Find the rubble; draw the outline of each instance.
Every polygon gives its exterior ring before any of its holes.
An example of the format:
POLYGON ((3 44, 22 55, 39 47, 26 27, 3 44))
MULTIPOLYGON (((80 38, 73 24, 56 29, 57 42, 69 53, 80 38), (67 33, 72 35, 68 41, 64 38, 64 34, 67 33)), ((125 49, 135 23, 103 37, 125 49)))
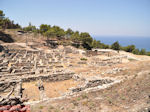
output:
POLYGON ((108 84, 113 82, 113 80, 109 79, 97 79, 91 80, 93 79, 89 80, 86 80, 83 86, 82 84, 80 87, 75 88, 71 88, 71 91, 74 92, 79 92, 87 89, 88 88, 97 87, 98 86, 102 86, 104 84, 108 84))
MULTIPOLYGON (((28 100, 28 98, 26 99, 22 99, 24 87, 23 89, 22 87, 22 83, 27 82, 31 82, 35 81, 39 82, 37 87, 40 95, 40 101, 44 100, 48 99, 48 98, 45 93, 45 88, 43 84, 41 83, 46 82, 52 82, 68 80, 72 79, 79 82, 82 82, 82 85, 79 84, 77 87, 71 88, 71 92, 76 93, 87 89, 105 85, 105 84, 109 84, 114 82, 115 81, 111 79, 99 78, 101 77, 94 78, 94 79, 90 77, 89 79, 81 73, 78 74, 74 72, 74 68, 81 68, 84 66, 88 67, 95 66, 95 67, 110 66, 122 63, 122 59, 127 58, 124 56, 119 55, 115 56, 114 55, 110 56, 110 55, 103 59, 99 57, 95 56, 96 57, 88 57, 86 56, 86 52, 84 50, 80 50, 69 46, 61 46, 61 48, 57 49, 52 49, 47 51, 34 49, 28 49, 30 50, 24 49, 18 49, 17 45, 12 47, 8 46, 7 51, 0 55, 0 61, 0 104, 3 105, 22 104, 23 102, 28 100), (6 96, 1 97, 3 96, 1 94, 5 92, 11 92, 6 96), (79 57, 78 58, 75 56, 79 55, 79 57), (81 59, 85 59, 86 60, 81 60, 81 59)), ((112 68, 114 69, 107 70, 100 74, 96 76, 99 76, 105 74, 114 74, 119 72, 125 70, 125 68, 112 68)), ((83 73, 87 75, 91 73, 95 74, 96 70, 85 72, 83 73)))

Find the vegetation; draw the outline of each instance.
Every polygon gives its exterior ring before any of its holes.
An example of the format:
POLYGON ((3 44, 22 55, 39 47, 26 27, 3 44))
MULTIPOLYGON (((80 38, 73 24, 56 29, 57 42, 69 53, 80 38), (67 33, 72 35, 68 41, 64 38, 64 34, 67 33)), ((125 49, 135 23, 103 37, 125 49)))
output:
POLYGON ((146 50, 145 49, 141 49, 139 53, 141 55, 146 55, 146 50))
POLYGON ((135 47, 135 45, 131 45, 123 47, 121 46, 120 45, 118 41, 114 42, 111 46, 105 44, 92 38, 90 34, 86 32, 73 31, 72 29, 68 28, 66 31, 58 26, 53 26, 45 24, 41 24, 39 28, 38 28, 30 23, 29 24, 27 27, 21 28, 22 27, 18 24, 15 24, 14 21, 9 20, 9 18, 6 18, 5 15, 1 9, 0 12, 0 29, 4 29, 2 30, 9 29, 21 29, 27 32, 32 32, 36 34, 39 33, 44 36, 48 38, 47 39, 53 38, 62 39, 67 39, 75 43, 79 43, 80 45, 76 45, 76 47, 79 47, 81 45, 81 47, 87 50, 91 50, 93 48, 97 48, 106 49, 110 48, 114 50, 123 50, 127 52, 129 52, 140 55, 146 55, 150 56, 150 52, 146 52, 145 48, 140 50, 135 47))
POLYGON ((86 61, 88 60, 86 58, 82 58, 79 60, 86 61))
POLYGON ((122 51, 123 50, 127 52, 133 52, 134 49, 135 51, 135 46, 133 45, 128 45, 130 46, 122 47, 122 51))
POLYGON ((148 51, 146 55, 150 56, 150 51, 149 53, 148 51))
POLYGON ((120 46, 118 41, 114 43, 111 45, 111 48, 114 50, 120 50, 120 46))
POLYGON ((30 22, 28 26, 23 28, 24 31, 31 32, 36 32, 36 30, 37 30, 35 26, 31 25, 31 24, 30 22))
POLYGON ((4 29, 2 30, 9 29, 15 29, 20 28, 22 27, 18 24, 15 24, 14 21, 12 21, 8 18, 5 17, 5 15, 1 9, 0 11, 0 29, 4 29))
POLYGON ((139 54, 140 50, 139 52, 139 49, 135 49, 131 52, 134 54, 139 54))
POLYGON ((130 52, 134 54, 141 55, 150 55, 148 54, 150 53, 145 51, 147 50, 143 49, 140 50, 135 47, 135 45, 128 45, 130 46, 122 47, 121 46, 121 50, 123 50, 127 52, 130 52))

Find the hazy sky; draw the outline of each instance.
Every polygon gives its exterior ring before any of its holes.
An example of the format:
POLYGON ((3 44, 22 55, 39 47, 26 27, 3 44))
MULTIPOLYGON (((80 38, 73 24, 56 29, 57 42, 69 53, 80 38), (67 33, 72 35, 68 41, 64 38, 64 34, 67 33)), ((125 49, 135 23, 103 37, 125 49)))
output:
POLYGON ((39 26, 39 25, 45 23, 43 24, 57 25, 65 29, 70 28, 84 32, 88 32, 92 35, 118 36, 146 36, 150 37, 150 0, 0 0, 0 10, 3 10, 6 15, 6 17, 8 17, 16 22, 17 22, 23 26, 27 26, 30 21, 33 25, 39 26))

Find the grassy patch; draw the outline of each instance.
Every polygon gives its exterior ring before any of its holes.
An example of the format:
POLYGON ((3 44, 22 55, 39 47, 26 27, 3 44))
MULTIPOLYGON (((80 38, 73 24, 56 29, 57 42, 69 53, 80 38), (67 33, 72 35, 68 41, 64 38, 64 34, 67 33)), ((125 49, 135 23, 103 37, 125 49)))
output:
POLYGON ((77 99, 77 101, 80 101, 81 100, 79 96, 77 99))
POLYGON ((127 60, 132 61, 136 61, 136 59, 130 58, 127 60))
POLYGON ((88 98, 87 94, 83 94, 81 95, 82 99, 88 99, 88 98))
POLYGON ((41 105, 39 108, 39 109, 43 109, 45 107, 41 105))
POLYGON ((83 101, 82 104, 84 106, 88 106, 88 101, 83 101))

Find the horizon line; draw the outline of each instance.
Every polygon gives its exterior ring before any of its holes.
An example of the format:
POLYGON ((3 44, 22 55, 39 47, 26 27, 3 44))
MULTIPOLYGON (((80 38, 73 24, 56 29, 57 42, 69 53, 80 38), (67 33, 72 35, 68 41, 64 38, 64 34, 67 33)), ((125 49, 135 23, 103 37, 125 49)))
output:
POLYGON ((143 37, 141 38, 150 38, 150 36, 142 36, 130 35, 96 35, 92 34, 90 35, 94 38, 95 37, 107 37, 105 38, 114 37, 121 37, 119 38, 128 37, 139 38, 143 37))

